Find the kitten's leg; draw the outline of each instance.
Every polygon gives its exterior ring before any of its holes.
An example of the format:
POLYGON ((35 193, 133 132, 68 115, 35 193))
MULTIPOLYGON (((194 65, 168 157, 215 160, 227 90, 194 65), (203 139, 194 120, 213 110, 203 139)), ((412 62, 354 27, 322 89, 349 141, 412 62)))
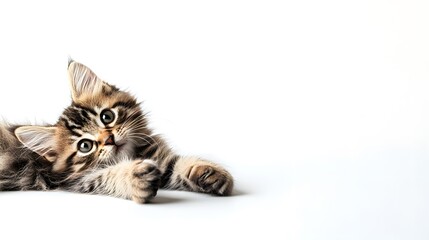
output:
POLYGON ((220 166, 211 162, 200 159, 196 157, 176 157, 173 161, 175 162, 170 162, 169 166, 164 173, 163 187, 173 189, 187 190, 206 193, 223 196, 226 196, 231 194, 233 187, 233 179, 230 173, 220 166))
POLYGON ((136 160, 134 161, 125 161, 103 169, 100 169, 86 175, 70 188, 72 190, 77 192, 107 195, 121 198, 130 199, 141 204, 147 202, 156 195, 160 181, 160 172, 155 164, 151 161, 136 160))
POLYGON ((151 143, 149 146, 145 146, 140 153, 139 157, 148 159, 152 159, 156 161, 162 173, 161 180, 161 188, 184 190, 200 192, 223 196, 232 194, 233 184, 233 179, 230 173, 220 166, 211 162, 195 157, 180 156, 174 153, 161 137, 155 135, 150 137, 147 141, 151 143))

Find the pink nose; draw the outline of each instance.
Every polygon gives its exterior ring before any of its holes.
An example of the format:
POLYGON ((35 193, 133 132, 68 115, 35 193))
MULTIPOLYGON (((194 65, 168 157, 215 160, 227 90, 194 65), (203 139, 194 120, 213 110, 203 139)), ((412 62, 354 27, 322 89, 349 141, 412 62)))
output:
POLYGON ((104 145, 115 145, 114 136, 112 133, 111 135, 109 135, 107 139, 105 141, 104 145))

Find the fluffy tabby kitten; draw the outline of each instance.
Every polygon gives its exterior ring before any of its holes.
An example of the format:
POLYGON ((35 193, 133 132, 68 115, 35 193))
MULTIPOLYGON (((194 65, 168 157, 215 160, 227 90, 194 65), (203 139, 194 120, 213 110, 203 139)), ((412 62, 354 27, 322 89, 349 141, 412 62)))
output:
POLYGON ((72 90, 72 103, 63 113, 56 124, 51 126, 13 126, 5 124, 0 125, 0 191, 61 189, 76 192, 108 195, 133 200, 140 203, 145 203, 156 195, 158 188, 185 190, 220 195, 230 195, 233 187, 233 180, 230 174, 220 166, 197 157, 179 156, 170 149, 161 137, 154 135, 147 125, 147 120, 135 98, 129 94, 101 80, 87 67, 80 63, 70 60, 68 68, 68 72, 72 90))

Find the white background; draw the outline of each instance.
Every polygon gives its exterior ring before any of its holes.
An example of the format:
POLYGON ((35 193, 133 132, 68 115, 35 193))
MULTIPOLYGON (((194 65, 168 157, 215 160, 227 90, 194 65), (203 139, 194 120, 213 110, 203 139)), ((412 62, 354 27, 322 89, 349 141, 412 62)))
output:
POLYGON ((138 205, 128 201, 106 197, 53 192, 0 193, 0 239, 31 238, 58 239, 146 239, 154 238, 205 239, 349 239, 429 239, 429 233, 429 93, 429 2, 413 0, 321 1, 312 0, 292 1, 90 1, 16 1, 0 4, 0 116, 13 123, 54 123, 64 107, 70 103, 66 69, 68 55, 92 68, 102 79, 134 93, 143 103, 157 132, 164 134, 178 152, 203 156, 226 166, 236 178, 235 197, 217 198, 194 193, 161 191, 154 204, 138 205))

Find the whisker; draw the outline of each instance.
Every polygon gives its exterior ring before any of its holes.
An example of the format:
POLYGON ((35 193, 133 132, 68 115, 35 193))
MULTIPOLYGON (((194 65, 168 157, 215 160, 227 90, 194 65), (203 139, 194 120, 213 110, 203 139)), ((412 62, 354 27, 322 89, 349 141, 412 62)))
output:
POLYGON ((133 134, 141 135, 149 138, 154 141, 156 140, 154 138, 149 135, 144 133, 143 131, 147 129, 144 125, 140 125, 133 128, 130 128, 124 131, 124 135, 133 134))
MULTIPOLYGON (((128 137, 129 135, 131 139, 136 140, 132 138, 135 138, 140 139, 144 141, 149 144, 150 144, 152 143, 148 141, 144 136, 140 136, 135 134, 129 134, 128 137)), ((135 143, 138 144, 137 140, 135 143)))

